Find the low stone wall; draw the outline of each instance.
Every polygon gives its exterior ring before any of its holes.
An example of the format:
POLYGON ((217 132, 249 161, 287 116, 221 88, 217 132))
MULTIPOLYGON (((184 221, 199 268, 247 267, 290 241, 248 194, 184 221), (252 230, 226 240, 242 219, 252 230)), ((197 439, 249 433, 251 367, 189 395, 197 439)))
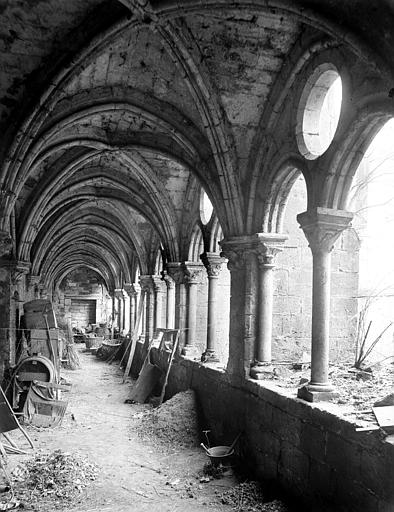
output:
MULTIPOLYGON (((394 512, 394 435, 383 440, 377 431, 369 433, 355 431, 355 425, 331 411, 337 407, 332 404, 321 405, 311 404, 297 399, 292 391, 250 380, 233 384, 226 373, 205 367, 196 362, 179 357, 174 359, 167 390, 167 397, 189 388, 194 389, 198 395, 204 418, 204 426, 212 431, 212 440, 221 444, 230 443, 239 431, 244 432, 239 445, 243 458, 253 469, 257 477, 274 482, 287 492, 300 498, 316 512, 394 512)), ((155 363, 165 368, 167 356, 153 349, 152 357, 155 363)))

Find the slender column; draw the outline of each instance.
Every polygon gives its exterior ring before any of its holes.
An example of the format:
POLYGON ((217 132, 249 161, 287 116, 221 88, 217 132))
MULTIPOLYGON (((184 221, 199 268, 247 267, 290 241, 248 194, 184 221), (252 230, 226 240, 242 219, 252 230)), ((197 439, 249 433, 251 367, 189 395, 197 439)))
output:
POLYGON ((163 278, 166 284, 167 288, 166 316, 166 329, 174 329, 175 313, 175 281, 169 276, 167 271, 163 271, 163 278))
POLYGON ((330 295, 331 252, 338 237, 349 225, 354 215, 349 212, 324 208, 317 208, 298 215, 297 219, 307 238, 312 252, 313 264, 312 309, 312 338, 311 361, 311 379, 309 383, 298 390, 298 397, 312 402, 314 401, 329 400, 338 396, 328 379, 329 351, 330 295))
POLYGON ((134 285, 130 283, 125 283, 124 288, 129 298, 129 333, 132 333, 134 329, 135 323, 135 298, 137 294, 137 292, 134 287, 134 285))
POLYGON ((162 327, 162 319, 163 297, 166 291, 164 282, 160 276, 156 275, 152 276, 153 284, 154 282, 155 300, 154 308, 155 314, 155 320, 154 324, 156 329, 162 327))
POLYGON ((121 334, 125 327, 125 304, 126 292, 122 288, 120 289, 115 289, 115 297, 117 298, 118 302, 118 325, 120 334, 121 334))
POLYGON ((203 264, 198 262, 184 262, 185 278, 188 285, 188 297, 187 320, 188 320, 187 327, 187 332, 186 343, 182 351, 182 354, 189 357, 195 357, 197 354, 197 349, 195 345, 196 339, 197 313, 197 299, 198 285, 201 283, 203 264))
POLYGON ((215 317, 217 302, 217 291, 218 279, 225 259, 216 253, 202 253, 201 258, 207 271, 208 279, 208 306, 207 329, 207 342, 206 349, 201 358, 202 362, 220 362, 216 352, 217 347, 215 323, 215 317))
POLYGON ((143 291, 145 291, 145 298, 146 302, 145 309, 145 340, 148 341, 153 338, 154 328, 154 293, 152 275, 141 275, 140 278, 140 284, 143 291))
POLYGON ((166 266, 166 271, 175 283, 175 328, 179 330, 179 346, 182 347, 185 345, 186 319, 186 301, 187 303, 185 280, 185 271, 181 262, 169 262, 166 266))
POLYGON ((121 321, 122 313, 121 309, 120 292, 122 290, 118 289, 115 289, 114 292, 114 302, 117 313, 117 326, 119 330, 119 334, 121 331, 121 321))
POLYGON ((270 371, 272 340, 273 305, 274 283, 274 277, 273 270, 275 267, 274 262, 275 256, 282 250, 284 242, 288 239, 286 235, 270 233, 256 233, 257 245, 258 273, 258 329, 256 342, 255 361, 250 374, 252 378, 260 379, 264 377, 266 372, 270 371))
MULTIPOLYGON (((135 291, 134 300, 134 307, 133 324, 133 328, 134 330, 137 322, 137 317, 139 308, 139 304, 141 299, 141 288, 139 284, 135 283, 134 284, 133 286, 135 291)), ((142 329, 142 318, 141 320, 139 328, 141 331, 142 329)))

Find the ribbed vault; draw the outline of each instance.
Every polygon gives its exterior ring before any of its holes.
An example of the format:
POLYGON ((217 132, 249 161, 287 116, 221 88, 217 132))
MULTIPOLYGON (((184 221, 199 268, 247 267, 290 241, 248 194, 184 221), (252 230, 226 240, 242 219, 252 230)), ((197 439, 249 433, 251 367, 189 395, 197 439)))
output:
POLYGON ((379 17, 374 10, 374 2, 310 2, 281 0, 226 2, 222 0, 176 1, 90 0, 86 2, 48 0, 21 14, 9 4, 3 9, 0 27, 6 35, 0 55, 8 64, 7 79, 0 84, 0 126, 5 130, 0 152, 1 230, 13 234, 15 259, 31 263, 32 273, 52 282, 69 269, 85 263, 101 274, 111 288, 119 285, 119 276, 131 283, 138 266, 143 273, 151 272, 159 246, 168 262, 186 260, 198 212, 198 195, 202 186, 211 200, 224 237, 280 230, 281 218, 294 177, 300 171, 305 175, 309 207, 343 208, 358 154, 385 119, 379 108, 390 87, 391 70, 383 49, 394 48, 394 37, 384 37, 380 46, 371 36, 376 26, 369 31, 354 21, 374 12, 385 27, 393 17, 387 2, 381 2, 379 17), (327 153, 312 162, 304 161, 296 145, 295 118, 305 79, 322 62, 331 62, 342 76, 347 109, 341 114, 336 135, 327 153), (344 24, 352 24, 351 30, 332 17, 333 5, 344 24), (46 31, 37 31, 37 19, 41 19, 46 31), (368 101, 369 109, 364 117, 360 114, 368 101), (349 80, 349 71, 359 79, 349 80))

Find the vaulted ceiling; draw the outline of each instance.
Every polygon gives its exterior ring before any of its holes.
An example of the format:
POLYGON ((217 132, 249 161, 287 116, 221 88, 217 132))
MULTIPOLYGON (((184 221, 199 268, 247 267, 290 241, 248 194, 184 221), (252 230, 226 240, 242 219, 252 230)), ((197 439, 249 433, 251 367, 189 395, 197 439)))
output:
POLYGON ((389 0, 229 1, 113 0, 0 0, 0 134, 2 230, 13 233, 15 258, 31 263, 31 272, 52 283, 69 270, 85 265, 101 273, 110 288, 121 286, 119 275, 127 282, 133 281, 138 264, 142 273, 151 273, 160 246, 169 261, 186 260, 191 233, 198 218, 200 188, 206 189, 226 237, 244 233, 248 224, 248 200, 253 176, 261 169, 254 154, 259 151, 258 133, 267 110, 272 109, 273 91, 281 89, 281 81, 302 49, 317 41, 346 50, 390 82, 393 78, 394 8, 389 0))

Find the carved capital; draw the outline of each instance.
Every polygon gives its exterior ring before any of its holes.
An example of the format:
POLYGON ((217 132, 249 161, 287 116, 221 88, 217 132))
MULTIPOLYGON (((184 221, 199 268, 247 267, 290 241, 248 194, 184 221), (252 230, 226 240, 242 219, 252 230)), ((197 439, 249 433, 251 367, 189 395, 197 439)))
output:
POLYGON ((153 283, 152 276, 150 275, 141 275, 139 278, 139 280, 142 292, 143 291, 149 293, 153 291, 153 283))
POLYGON ((212 253, 204 252, 200 257, 206 269, 209 278, 214 278, 218 277, 222 269, 225 262, 225 259, 220 256, 220 255, 216 253, 212 253))
POLYGON ((23 276, 28 274, 30 270, 31 266, 30 262, 18 261, 14 263, 16 264, 12 270, 12 274, 11 278, 13 284, 17 284, 17 283, 23 276))
POLYGON ((202 281, 203 272, 204 266, 202 263, 196 262, 184 262, 183 266, 185 271, 185 279, 188 284, 200 284, 202 281))
POLYGON ((135 291, 134 286, 132 283, 125 283, 123 287, 124 291, 126 292, 129 297, 131 297, 135 296, 137 292, 135 291))
POLYGON ((114 290, 114 294, 117 299, 124 300, 127 298, 127 294, 125 290, 122 288, 118 289, 116 289, 114 290))
POLYGON ((183 284, 185 279, 185 271, 183 267, 181 262, 169 262, 166 266, 166 271, 167 273, 172 279, 176 284, 183 284))
POLYGON ((296 217, 299 223, 304 232, 313 253, 323 252, 327 253, 331 252, 336 241, 344 230, 349 227, 354 214, 350 212, 319 207, 312 210, 301 213, 296 217))
POLYGON ((222 249, 220 256, 226 258, 228 261, 227 266, 231 272, 240 270, 246 267, 250 257, 253 257, 256 249, 256 238, 253 234, 252 236, 244 236, 234 237, 222 240, 219 244, 222 249))
POLYGON ((258 233, 255 235, 257 243, 256 252, 258 260, 260 265, 274 267, 274 261, 278 253, 280 253, 283 249, 284 244, 288 237, 287 235, 274 233, 258 233))
POLYGON ((42 276, 38 275, 29 274, 27 278, 27 283, 29 288, 34 287, 34 286, 39 284, 40 282, 41 277, 42 276))

